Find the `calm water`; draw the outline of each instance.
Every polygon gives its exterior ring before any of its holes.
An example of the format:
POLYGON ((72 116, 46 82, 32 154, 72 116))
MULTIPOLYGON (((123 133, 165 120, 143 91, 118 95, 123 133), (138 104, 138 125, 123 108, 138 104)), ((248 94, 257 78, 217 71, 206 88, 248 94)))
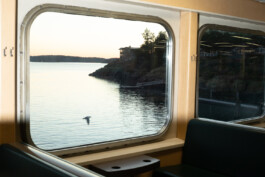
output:
POLYGON ((106 64, 92 63, 45 63, 31 62, 30 67, 30 128, 31 136, 35 144, 41 148, 49 150, 82 145, 87 144, 91 144, 114 140, 155 134, 161 129, 166 122, 167 111, 163 95, 150 92, 137 91, 120 89, 118 84, 89 76, 88 74, 104 66, 106 64), (89 124, 83 118, 87 116, 91 116, 89 124))

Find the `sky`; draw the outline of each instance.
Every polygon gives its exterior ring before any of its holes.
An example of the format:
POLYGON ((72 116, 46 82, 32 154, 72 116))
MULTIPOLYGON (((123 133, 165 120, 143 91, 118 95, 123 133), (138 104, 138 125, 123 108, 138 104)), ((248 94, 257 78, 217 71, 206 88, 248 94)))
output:
POLYGON ((166 31, 162 25, 154 23, 107 18, 67 14, 52 12, 46 12, 39 15, 34 21, 30 30, 30 52, 31 56, 44 55, 64 55, 86 57, 91 57, 114 58, 119 57, 119 48, 131 46, 132 47, 140 47, 144 41, 142 35, 145 29, 147 28, 156 35, 161 31, 166 31))

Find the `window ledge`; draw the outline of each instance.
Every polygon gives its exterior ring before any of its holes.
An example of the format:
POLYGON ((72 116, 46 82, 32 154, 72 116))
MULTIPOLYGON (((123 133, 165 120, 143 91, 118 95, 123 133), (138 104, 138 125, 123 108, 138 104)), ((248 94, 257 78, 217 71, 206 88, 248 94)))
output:
POLYGON ((167 139, 162 141, 135 146, 112 150, 97 153, 82 155, 64 158, 64 160, 66 160, 79 165, 84 166, 94 163, 99 163, 114 160, 135 156, 152 153, 160 151, 166 150, 183 147, 185 141, 177 138, 173 138, 171 139, 167 139))

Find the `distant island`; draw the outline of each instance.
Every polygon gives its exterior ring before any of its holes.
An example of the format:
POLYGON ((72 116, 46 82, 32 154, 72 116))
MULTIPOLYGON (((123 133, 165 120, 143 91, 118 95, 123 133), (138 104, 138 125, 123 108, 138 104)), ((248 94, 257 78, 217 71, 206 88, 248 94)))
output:
POLYGON ((43 55, 39 56, 31 56, 30 58, 30 62, 76 62, 93 63, 109 63, 118 60, 118 58, 113 58, 105 59, 107 58, 90 57, 81 57, 73 56, 55 55, 43 55))
POLYGON ((166 46, 168 37, 166 32, 160 32, 156 37, 150 30, 146 29, 143 34, 144 42, 139 48, 131 47, 132 46, 120 48, 120 59, 109 63, 103 67, 90 74, 89 75, 94 77, 112 81, 119 83, 122 86, 129 87, 136 87, 145 83, 151 84, 152 83, 162 83, 162 88, 166 87, 165 86, 166 78, 166 46))

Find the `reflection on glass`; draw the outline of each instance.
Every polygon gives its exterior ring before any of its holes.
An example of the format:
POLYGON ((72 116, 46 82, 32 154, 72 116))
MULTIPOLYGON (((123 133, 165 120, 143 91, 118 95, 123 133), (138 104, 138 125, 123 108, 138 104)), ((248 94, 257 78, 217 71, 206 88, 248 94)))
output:
POLYGON ((65 148, 133 138, 154 135, 160 132, 168 121, 168 105, 167 76, 167 60, 166 56, 168 39, 168 34, 162 25, 154 23, 73 15, 49 12, 40 15, 33 23, 30 33, 31 54, 30 61, 30 131, 33 142, 39 147, 47 150, 65 148))
POLYGON ((223 28, 224 29, 217 29, 209 27, 201 36, 200 47, 199 74, 199 85, 198 116, 218 120, 229 121, 257 117, 264 114, 264 84, 265 40, 264 36, 257 33, 239 30, 223 28))

